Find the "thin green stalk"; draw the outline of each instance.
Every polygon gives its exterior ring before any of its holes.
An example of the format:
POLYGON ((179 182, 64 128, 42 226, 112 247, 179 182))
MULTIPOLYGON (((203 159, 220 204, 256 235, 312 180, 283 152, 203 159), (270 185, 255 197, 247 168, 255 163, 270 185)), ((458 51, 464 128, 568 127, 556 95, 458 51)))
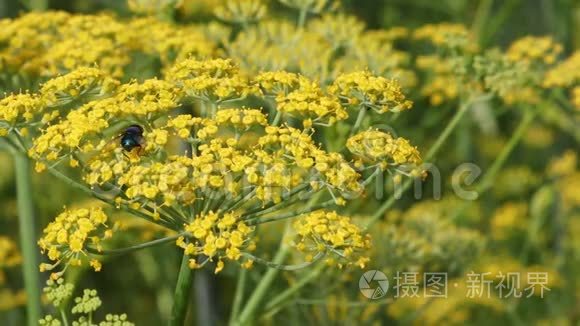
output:
POLYGON ((481 35, 478 35, 480 42, 480 46, 485 47, 489 42, 489 41, 497 32, 508 19, 516 8, 521 2, 521 0, 504 0, 500 2, 502 3, 501 7, 494 13, 493 18, 485 24, 485 28, 481 30, 481 35))
POLYGON ((272 120, 272 125, 274 126, 278 126, 280 124, 282 116, 282 112, 281 111, 277 111, 273 121, 272 120))
POLYGON ((303 28, 305 24, 307 15, 308 13, 308 7, 304 7, 306 8, 301 8, 299 12, 299 15, 297 24, 298 28, 303 28))
POLYGON ((273 217, 265 218, 252 218, 247 220, 246 223, 249 225, 257 225, 265 223, 278 221, 308 213, 316 210, 328 207, 334 204, 334 200, 330 200, 317 205, 307 207, 303 209, 278 215, 273 217))
POLYGON ((277 264, 264 259, 258 257, 248 253, 241 254, 246 258, 255 262, 268 266, 268 267, 286 271, 294 271, 308 267, 316 263, 325 256, 325 252, 320 252, 310 261, 291 265, 277 264))
POLYGON ((277 310, 276 308, 280 306, 280 305, 312 280, 317 278, 323 270, 325 266, 324 264, 319 264, 309 272, 306 276, 302 278, 290 287, 279 294, 267 303, 265 310, 266 312, 266 318, 273 315, 277 310))
POLYGON ((509 140, 488 170, 481 182, 476 189, 477 192, 485 192, 490 187, 491 187, 496 176, 505 163, 507 159, 521 139, 533 120, 537 114, 537 110, 531 110, 531 108, 527 108, 521 121, 509 140))
MULTIPOLYGON (((476 186, 474 191, 480 196, 480 195, 488 190, 492 185, 498 173, 506 162, 508 157, 513 151, 538 113, 538 111, 527 107, 524 115, 516 130, 512 135, 508 142, 503 148, 499 155, 496 158, 485 174, 480 183, 476 186)), ((460 215, 472 202, 470 201, 465 201, 454 213, 451 219, 454 219, 460 215)))
MULTIPOLYGON (((280 271, 279 269, 269 268, 261 279, 256 288, 248 300, 237 321, 234 325, 243 325, 250 324, 254 319, 254 315, 262 302, 262 300, 266 293, 270 288, 276 277, 280 271)), ((280 264, 285 260, 289 253, 289 246, 284 243, 285 240, 283 236, 279 249, 274 258, 272 263, 280 264)))
POLYGON ((59 309, 61 317, 61 319, 63 323, 64 326, 68 326, 69 325, 65 310, 62 308, 60 309, 59 309))
POLYGON ((484 96, 476 99, 469 99, 462 103, 456 112, 443 131, 439 136, 435 142, 431 147, 425 156, 424 161, 430 161, 437 154, 441 147, 445 142, 456 127, 459 122, 474 102, 487 99, 488 97, 484 96))
POLYGON ((233 304, 229 322, 228 325, 233 325, 237 319, 243 298, 244 294, 247 277, 247 269, 242 268, 238 276, 233 304))
POLYGON ((174 301, 169 326, 183 326, 185 322, 193 278, 193 270, 189 268, 189 261, 190 257, 186 254, 184 254, 182 260, 174 295, 174 301))
POLYGON ((36 242, 34 210, 32 196, 30 161, 26 155, 15 150, 12 151, 14 158, 17 195, 17 201, 19 224, 20 239, 23 261, 22 265, 25 287, 27 295, 27 315, 28 325, 36 325, 40 319, 41 307, 40 301, 41 293, 40 288, 38 251, 36 247, 36 242))
POLYGON ((364 106, 360 106, 358 115, 354 125, 352 129, 351 128, 350 136, 354 135, 359 129, 366 114, 367 108, 364 106))
POLYGON ((482 32, 490 16, 491 10, 493 6, 494 0, 481 0, 477 8, 476 12, 471 29, 474 34, 481 40, 482 38, 482 32))
POLYGON ((29 0, 28 2, 28 6, 30 10, 35 11, 46 11, 48 8, 48 0, 29 0))
POLYGON ((86 248, 89 253, 97 255, 120 255, 151 247, 170 242, 174 241, 185 234, 181 233, 176 235, 159 239, 154 240, 136 245, 128 247, 116 249, 104 250, 98 250, 94 248, 90 247, 86 248))
MULTIPOLYGON (((51 174, 64 182, 68 185, 102 201, 112 206, 117 207, 117 205, 113 200, 100 195, 94 192, 88 187, 75 181, 62 173, 55 168, 49 168, 48 170, 51 174)), ((153 217, 142 212, 131 208, 126 205, 122 205, 118 208, 139 217, 143 218, 149 221, 157 224, 161 224, 169 229, 174 230, 178 230, 178 227, 162 219, 156 220, 153 217)))

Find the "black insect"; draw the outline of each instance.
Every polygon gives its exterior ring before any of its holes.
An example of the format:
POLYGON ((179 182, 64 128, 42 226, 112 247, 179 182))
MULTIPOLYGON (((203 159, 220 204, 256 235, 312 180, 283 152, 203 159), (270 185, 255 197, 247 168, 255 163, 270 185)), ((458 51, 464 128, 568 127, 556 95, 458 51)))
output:
POLYGON ((122 147, 125 151, 130 152, 134 149, 137 148, 141 151, 144 142, 143 131, 144 131, 142 127, 138 125, 131 125, 124 130, 120 137, 120 143, 122 147))

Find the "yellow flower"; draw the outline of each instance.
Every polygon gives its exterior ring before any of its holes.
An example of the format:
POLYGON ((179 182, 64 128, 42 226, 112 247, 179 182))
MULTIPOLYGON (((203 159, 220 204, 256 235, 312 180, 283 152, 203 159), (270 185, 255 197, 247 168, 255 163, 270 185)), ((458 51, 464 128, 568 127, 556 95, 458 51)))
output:
POLYGON ((542 37, 530 36, 526 36, 515 41, 511 44, 506 54, 509 59, 510 60, 515 62, 520 61, 532 63, 540 63, 550 65, 555 62, 558 56, 563 50, 562 44, 557 43, 549 36, 542 37))
POLYGON ((94 259, 90 261, 90 266, 97 272, 101 271, 102 266, 101 262, 95 259, 94 259))
POLYGON ((258 83, 264 94, 269 95, 275 96, 281 94, 287 94, 292 91, 296 89, 300 86, 302 80, 307 80, 306 78, 298 74, 285 71, 266 71, 258 74, 253 80, 258 83))
POLYGON ((442 23, 438 24, 427 24, 415 30, 413 34, 413 38, 420 40, 427 40, 436 46, 442 46, 455 47, 457 46, 470 52, 477 50, 477 45, 473 37, 465 26, 460 24, 446 23, 442 23))
POLYGON ((262 0, 234 0, 218 6, 214 9, 214 14, 220 19, 229 23, 242 24, 246 24, 260 20, 266 13, 267 9, 262 0))
POLYGON ((390 80, 380 76, 373 76, 368 70, 340 75, 329 88, 329 91, 339 97, 348 104, 355 105, 360 105, 374 110, 379 113, 392 112, 397 112, 412 108, 412 102, 406 98, 401 89, 400 85, 394 80, 390 80))
POLYGON ((0 126, 4 127, 3 124, 4 123, 11 127, 20 127, 36 119, 40 119, 40 114, 44 113, 46 109, 46 105, 42 98, 31 94, 24 93, 22 94, 12 94, 0 100, 0 107, 2 108, 0 111, 0 126))
POLYGON ((167 79, 178 86, 189 96, 202 99, 209 102, 215 103, 227 100, 242 98, 258 92, 257 87, 250 84, 248 78, 241 74, 238 67, 229 59, 218 59, 201 61, 192 58, 181 61, 171 68, 167 75, 167 79))
POLYGON ((17 266, 22 262, 22 258, 20 253, 14 241, 6 236, 0 236, 0 285, 4 284, 4 275, 2 269, 17 266))
MULTIPOLYGON (((219 214, 211 211, 207 213, 199 215, 190 223, 185 226, 185 230, 193 235, 190 243, 186 244, 183 239, 178 239, 177 245, 185 250, 186 254, 194 256, 201 254, 208 256, 208 259, 218 258, 216 273, 220 272, 224 266, 223 259, 228 259, 236 262, 241 256, 241 251, 249 246, 252 242, 249 238, 254 229, 253 227, 249 227, 240 219, 240 215, 236 213, 231 213, 219 214)), ((201 268, 203 264, 190 264, 190 268, 201 268)))
POLYGON ((336 212, 319 210, 302 216, 292 224, 298 235, 298 239, 296 248, 307 253, 313 253, 320 252, 333 255, 340 261, 345 261, 349 265, 354 263, 358 265, 364 265, 360 259, 370 247, 370 236, 364 235, 361 229, 350 221, 350 218, 336 214, 336 212))
POLYGON ((494 213, 490 223, 493 231, 491 234, 496 238, 501 239, 506 239, 510 234, 514 234, 515 232, 524 230, 527 222, 528 207, 526 203, 508 202, 499 207, 494 213))
POLYGON ((340 120, 344 120, 348 118, 348 114, 339 102, 338 98, 324 93, 318 84, 305 78, 299 79, 299 87, 287 94, 281 93, 276 97, 277 110, 295 117, 307 120, 309 124, 322 125, 326 126, 331 125, 340 120))
POLYGON ((40 95, 45 102, 50 106, 56 106, 65 104, 83 97, 85 102, 112 94, 120 83, 101 70, 95 68, 81 67, 67 74, 49 80, 43 84, 40 90, 40 95))
POLYGON ((351 137, 347 141, 347 149, 362 161, 372 164, 378 164, 381 168, 385 168, 392 166, 408 165, 412 168, 416 168, 422 163, 419 151, 409 143, 409 141, 401 137, 397 138, 388 133, 376 130, 369 130, 359 133, 351 137))
MULTIPOLYGON (((37 242, 42 252, 48 252, 48 258, 56 264, 51 265, 47 264, 40 265, 42 270, 51 270, 62 260, 66 260, 65 269, 67 265, 80 266, 83 258, 87 255, 86 246, 91 244, 98 248, 101 240, 110 237, 111 230, 106 226, 107 216, 100 208, 93 208, 87 209, 83 208, 74 210, 66 210, 55 218, 43 231, 43 237, 37 242)), ((96 271, 100 270, 100 264, 94 260, 89 263, 96 271)))

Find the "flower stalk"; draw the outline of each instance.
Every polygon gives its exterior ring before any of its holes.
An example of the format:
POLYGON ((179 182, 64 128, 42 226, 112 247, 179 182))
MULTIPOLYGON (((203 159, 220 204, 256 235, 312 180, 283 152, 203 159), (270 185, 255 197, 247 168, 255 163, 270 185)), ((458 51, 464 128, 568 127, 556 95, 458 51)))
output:
POLYGON ((193 278, 193 270, 189 268, 189 261, 190 257, 186 254, 184 254, 182 259, 175 290, 173 307, 169 324, 171 326, 180 326, 184 325, 187 313, 189 300, 193 278))
POLYGON ((36 325, 40 317, 41 308, 40 301, 40 285, 38 267, 38 254, 36 244, 34 209, 33 205, 32 194, 30 161, 26 155, 13 149, 12 153, 14 158, 17 195, 17 201, 19 224, 20 239, 23 258, 23 272, 25 287, 27 295, 27 315, 28 325, 36 325))

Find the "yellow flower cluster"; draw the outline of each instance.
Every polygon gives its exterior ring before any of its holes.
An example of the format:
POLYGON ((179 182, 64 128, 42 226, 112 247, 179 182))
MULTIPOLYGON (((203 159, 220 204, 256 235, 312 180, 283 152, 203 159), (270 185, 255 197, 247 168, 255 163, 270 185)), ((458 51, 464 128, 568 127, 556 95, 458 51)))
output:
MULTIPOLYGON (((38 95, 25 93, 23 94, 16 94, 10 95, 0 100, 0 136, 6 135, 11 128, 19 128, 31 122, 45 111, 45 102, 38 95)), ((47 113, 43 114, 41 119, 43 123, 45 123, 56 118, 58 112, 54 113, 47 113)))
POLYGON ((4 284, 5 280, 3 269, 12 267, 16 266, 20 264, 22 260, 20 253, 15 243, 9 238, 5 236, 0 236, 0 285, 4 284))
POLYGON ((416 66, 423 71, 430 72, 433 74, 431 78, 425 82, 421 90, 421 94, 429 98, 431 105, 437 106, 457 98, 459 93, 458 77, 453 73, 451 63, 448 59, 435 55, 424 55, 416 58, 416 66))
POLYGON ((394 80, 390 80, 380 76, 374 76, 368 71, 361 71, 352 73, 340 75, 329 88, 329 92, 334 94, 350 105, 356 106, 357 105, 372 109, 379 113, 392 112, 397 112, 412 108, 412 102, 406 98, 401 89, 400 85, 394 80))
POLYGON ((453 47, 457 46, 471 52, 475 51, 477 49, 477 45, 473 39, 473 37, 465 26, 461 24, 447 23, 442 23, 438 24, 427 24, 415 30, 413 34, 413 37, 418 40, 426 40, 439 47, 444 46, 453 47))
MULTIPOLYGON (((266 135, 257 140, 260 146, 253 152, 257 159, 258 168, 254 171, 263 171, 263 176, 253 173, 248 175, 249 182, 261 185, 257 192, 258 199, 267 194, 274 197, 275 202, 282 201, 278 193, 272 194, 271 189, 282 189, 309 182, 313 189, 327 188, 334 197, 334 190, 340 195, 347 193, 358 193, 362 190, 359 182, 360 176, 346 160, 338 153, 328 153, 316 146, 310 136, 303 131, 287 127, 266 127, 266 135)), ((335 197, 337 203, 344 204, 344 199, 340 197, 335 197)))
POLYGON ((232 1, 229 1, 215 8, 214 13, 219 19, 234 24, 246 24, 257 21, 264 17, 267 11, 266 7, 262 0, 236 0, 232 1))
POLYGON ((307 82, 306 78, 298 74, 285 71, 265 71, 267 72, 262 72, 255 77, 254 80, 260 87, 264 95, 273 96, 282 95, 286 95, 300 87, 301 84, 307 82))
POLYGON ((257 25, 244 29, 232 40, 224 43, 228 56, 236 59, 245 71, 256 74, 261 72, 283 70, 296 72, 327 85, 337 76, 344 73, 368 69, 382 76, 399 79, 404 86, 414 85, 416 79, 414 73, 408 69, 409 55, 394 49, 393 42, 402 36, 408 34, 407 30, 400 28, 384 31, 370 31, 365 29, 365 24, 353 16, 341 14, 326 14, 319 18, 310 19, 308 24, 303 29, 283 20, 264 21, 257 25), (304 60, 304 58, 317 58, 317 60, 304 60))
POLYGON ((175 85, 167 81, 155 79, 147 79, 141 83, 134 81, 120 86, 118 91, 114 98, 115 103, 108 104, 107 111, 113 114, 130 116, 134 115, 146 117, 150 119, 160 114, 174 109, 179 105, 183 95, 175 85))
POLYGON ((244 131, 254 126, 260 125, 261 126, 266 126, 268 122, 266 115, 257 109, 222 109, 218 111, 215 117, 215 123, 220 126, 232 126, 235 130, 240 131, 244 131))
POLYGON ((548 88, 551 87, 567 87, 575 85, 580 84, 580 51, 576 51, 568 58, 555 66, 551 69, 547 71, 544 80, 543 86, 548 88))
MULTIPOLYGON (((91 152, 100 144, 104 143, 104 141, 94 137, 110 125, 103 117, 92 114, 85 114, 85 110, 76 110, 69 113, 65 119, 58 123, 50 126, 39 136, 35 139, 32 147, 29 151, 29 155, 39 161, 37 168, 38 172, 44 170, 45 166, 41 161, 45 160, 50 161, 55 161, 71 155, 78 150, 81 152, 91 152)), ((96 102, 91 102, 86 105, 86 108, 94 108, 96 102)), ((104 114, 105 110, 97 111, 104 114)))
MULTIPOLYGON (((74 210, 66 210, 55 218, 43 231, 43 237, 37 242, 42 252, 47 254, 50 261, 55 263, 49 264, 44 263, 40 265, 40 271, 51 270, 64 261, 66 265, 57 275, 53 275, 53 278, 63 273, 67 265, 80 266, 87 253, 87 245, 93 245, 95 250, 101 251, 101 241, 112 237, 113 230, 106 224, 108 217, 101 208, 83 208, 74 210)), ((97 260, 91 260, 90 265, 98 272, 101 268, 101 263, 97 260)))
POLYGON ((25 306, 28 301, 27 295, 24 289, 18 290, 13 290, 6 288, 0 288, 0 311, 6 311, 14 309, 23 306, 25 306))
POLYGON ((250 84, 248 79, 240 73, 239 68, 233 63, 231 59, 218 59, 201 61, 194 59, 187 59, 176 64, 167 74, 167 79, 182 88, 186 95, 206 101, 215 103, 227 100, 243 98, 250 94, 258 93, 257 87, 250 84))
POLYGON ((334 67, 332 75, 335 78, 344 73, 361 71, 366 69, 380 76, 397 80, 402 86, 407 87, 415 86, 416 82, 416 74, 408 67, 410 63, 410 58, 409 54, 395 49, 389 31, 369 31, 362 34, 355 39, 355 44, 344 56, 337 59, 334 63, 334 67))
POLYGON ((43 84, 40 90, 40 95, 48 106, 56 106, 69 103, 74 100, 79 101, 80 98, 93 99, 107 96, 113 93, 120 83, 111 77, 102 70, 95 68, 82 67, 72 71, 69 73, 49 80, 43 84))
MULTIPOLYGON (((108 143, 102 139, 102 132, 110 126, 110 120, 115 119, 139 116, 143 118, 154 119, 160 114, 176 108, 181 100, 181 94, 177 88, 170 83, 162 80, 148 79, 142 83, 132 82, 118 86, 114 96, 89 102, 77 109, 70 112, 65 119, 47 128, 42 135, 36 138, 29 153, 33 158, 53 161, 71 155, 78 150, 85 153, 100 149, 108 143)), ((48 91, 43 96, 50 98, 48 91)), ((50 89, 57 90, 56 86, 50 89)), ((52 81, 50 85, 56 85, 52 81)), ((103 93, 99 91, 94 88, 96 92, 103 93)))
POLYGON ((376 130, 369 130, 359 133, 351 137, 347 141, 347 148, 360 160, 358 164, 361 165, 367 162, 383 169, 393 166, 409 165, 413 168, 418 167, 421 163, 420 154, 416 147, 412 146, 408 140, 401 137, 396 138, 388 133, 376 130))
POLYGON ((233 40, 224 43, 228 55, 240 62, 242 68, 249 73, 257 74, 262 71, 273 71, 282 70, 298 72, 312 78, 325 81, 328 71, 328 67, 331 63, 333 49, 327 41, 319 35, 301 29, 286 21, 276 20, 262 22, 256 26, 244 30, 233 40), (303 58, 317 58, 317 60, 307 60, 303 58))
POLYGON ((219 56, 220 52, 215 42, 210 39, 199 26, 185 26, 175 25, 161 21, 152 17, 133 19, 127 23, 127 29, 137 34, 137 38, 132 46, 145 53, 159 58, 165 69, 169 68, 172 64, 190 58, 194 58, 205 59, 219 56))
POLYGON ((124 66, 130 61, 128 44, 132 38, 122 24, 116 21, 113 17, 105 15, 72 15, 62 12, 48 12, 44 13, 30 13, 12 21, 4 21, 5 28, 0 35, 0 39, 9 43, 8 47, 3 50, 0 56, 6 58, 7 66, 12 69, 19 69, 36 74, 41 74, 50 76, 69 71, 79 67, 97 64, 100 68, 116 76, 122 75, 124 66))
POLYGON ((187 165, 180 161, 175 161, 163 163, 155 162, 148 166, 139 165, 130 167, 127 171, 123 171, 122 167, 118 163, 112 167, 112 169, 107 168, 106 171, 112 170, 112 173, 104 173, 102 168, 107 166, 101 166, 102 162, 97 166, 94 162, 91 167, 94 172, 90 175, 88 181, 90 182, 96 179, 102 182, 110 181, 107 177, 112 178, 114 173, 118 178, 117 185, 128 187, 124 192, 129 200, 136 200, 142 198, 155 202, 156 197, 160 196, 160 201, 165 205, 171 205, 177 200, 184 205, 191 204, 195 198, 194 194, 188 179, 189 174, 189 170, 187 165))
POLYGON ((118 20, 110 15, 74 15, 63 12, 45 12, 43 13, 28 13, 17 19, 0 21, 0 42, 8 45, 0 51, 1 68, 27 72, 36 75, 52 76, 68 72, 80 67, 88 67, 96 65, 101 69, 116 77, 124 76, 126 66, 131 62, 131 56, 135 50, 159 57, 164 67, 178 60, 182 60, 192 56, 203 58, 213 57, 219 54, 216 44, 208 38, 199 26, 179 26, 160 21, 152 17, 134 19, 127 22, 118 20))
POLYGON ((549 36, 542 37, 530 36, 526 36, 515 41, 511 44, 506 53, 508 59, 514 62, 542 63, 549 65, 553 64, 563 50, 562 44, 557 43, 549 36))
POLYGON ((189 267, 193 269, 203 267, 209 261, 218 260, 215 273, 219 273, 224 267, 224 259, 228 259, 234 261, 238 261, 242 256, 242 250, 252 251, 255 246, 254 242, 249 238, 254 228, 247 225, 241 220, 239 214, 232 212, 221 214, 211 211, 204 214, 199 214, 192 222, 185 226, 185 230, 191 234, 190 240, 186 240, 183 236, 177 239, 177 246, 183 248, 186 254, 192 256, 197 257, 190 259, 189 267), (205 262, 199 262, 195 259, 202 254, 208 257, 205 262))
POLYGON ((309 128, 313 125, 321 125, 328 126, 333 124, 340 120, 344 120, 348 118, 348 113, 341 105, 337 97, 325 93, 316 82, 310 81, 304 78, 299 80, 300 85, 297 89, 286 94, 280 94, 276 97, 277 109, 279 111, 304 120, 303 123, 305 128, 309 128))
POLYGON ((576 110, 579 111, 580 111, 580 86, 579 86, 572 88, 571 93, 572 103, 576 110))
POLYGON ((356 225, 352 223, 349 217, 342 216, 333 211, 329 211, 319 210, 303 216, 296 220, 293 225, 298 237, 295 245, 298 250, 308 253, 311 260, 317 253, 331 254, 332 258, 328 259, 328 263, 334 263, 336 258, 336 264, 342 269, 343 264, 359 266, 361 269, 365 267, 370 258, 361 255, 361 252, 369 249, 371 245, 370 236, 366 234, 356 225))
POLYGON ((47 52, 45 49, 46 40, 53 40, 52 32, 56 30, 60 26, 65 25, 69 15, 63 12, 55 12, 48 14, 33 12, 16 19, 6 19, 0 20, 0 42, 4 45, 0 53, 2 68, 4 70, 15 69, 13 70, 21 69, 28 72, 34 70, 39 70, 38 57, 47 52))
POLYGON ((528 218, 528 207, 526 203, 514 202, 508 202, 497 208, 489 223, 493 231, 491 233, 497 240, 504 240, 516 232, 525 230, 528 218))
MULTIPOLYGON (((175 134, 180 138, 184 139, 191 140, 192 130, 196 129, 203 125, 207 121, 202 118, 197 117, 193 117, 188 114, 181 114, 183 115, 178 115, 168 120, 166 126, 169 129, 173 129, 175 134)), ((202 138, 206 138, 204 134, 201 135, 197 134, 196 137, 202 138)), ((193 133, 194 135, 197 133, 193 133)))
MULTIPOLYGON (((361 189, 359 182, 360 176, 340 154, 327 152, 316 146, 310 136, 303 131, 285 127, 265 127, 265 134, 243 145, 251 151, 242 150, 237 140, 226 134, 217 136, 220 128, 232 127, 240 131, 253 126, 266 126, 266 118, 260 111, 243 109, 225 109, 219 111, 215 119, 194 118, 188 115, 177 116, 167 121, 167 126, 174 129, 178 136, 193 144, 194 154, 191 158, 184 156, 171 156, 163 162, 153 162, 132 166, 120 156, 110 161, 95 159, 88 166, 88 172, 85 176, 86 182, 93 185, 111 182, 125 188, 124 194, 131 204, 146 201, 152 203, 154 207, 169 206, 177 202, 182 206, 191 204, 195 201, 208 201, 212 191, 225 197, 238 196, 244 181, 255 189, 255 199, 265 202, 280 202, 284 191, 289 191, 301 184, 309 184, 317 190, 321 188, 328 189, 336 197, 337 203, 344 203, 343 193, 358 193, 361 189)), ((152 130, 144 135, 147 140, 147 149, 151 145, 162 149, 168 141, 169 132, 164 128, 152 130)))
POLYGON ((559 191, 562 197, 562 205, 564 210, 567 211, 580 207, 580 192, 578 192, 578 188, 580 185, 580 171, 576 170, 575 172, 568 175, 564 178, 560 179, 557 184, 559 191))
POLYGON ((365 29, 365 24, 354 16, 347 15, 339 13, 340 14, 324 14, 321 18, 310 21, 307 27, 309 33, 318 34, 329 43, 331 47, 336 48, 349 47, 353 46, 356 39, 365 29))

